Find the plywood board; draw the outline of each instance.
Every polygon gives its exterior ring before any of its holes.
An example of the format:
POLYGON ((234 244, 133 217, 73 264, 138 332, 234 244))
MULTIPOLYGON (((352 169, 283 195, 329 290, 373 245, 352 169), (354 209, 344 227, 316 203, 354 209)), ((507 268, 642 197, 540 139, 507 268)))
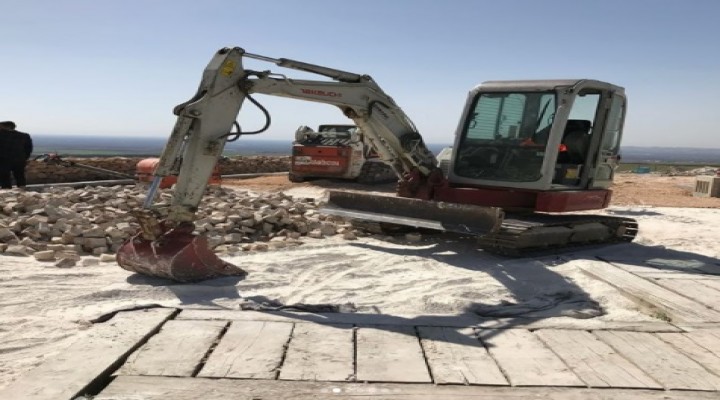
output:
POLYGON ((640 322, 620 321, 598 321, 594 319, 578 319, 565 317, 551 318, 482 318, 478 316, 464 315, 390 315, 355 313, 332 313, 314 314, 298 312, 266 312, 231 310, 209 310, 185 309, 175 319, 182 320, 207 320, 246 321, 301 322, 309 322, 323 324, 337 324, 411 326, 437 326, 463 328, 473 326, 490 329, 520 328, 533 329, 549 328, 590 330, 599 329, 615 329, 654 332, 678 332, 682 330, 666 322, 658 321, 644 321, 640 322))
POLYGON ((585 386, 584 382, 571 371, 569 367, 531 332, 523 329, 507 329, 503 330, 480 330, 479 336, 492 356, 498 363, 513 386, 585 386))
POLYGON ((633 400, 717 400, 718 392, 669 391, 632 389, 619 390, 615 389, 560 388, 547 387, 539 388, 416 384, 344 383, 221 379, 119 376, 93 400, 195 400, 199 399, 206 400, 310 400, 364 399, 371 400, 488 400, 492 399, 513 400, 608 400, 612 399, 633 400))
POLYGON ((642 305, 653 309, 662 310, 672 321, 681 323, 686 322, 713 322, 720 321, 720 312, 708 308, 699 303, 660 286, 647 280, 608 263, 603 264, 590 264, 580 266, 586 273, 615 287, 642 305))
POLYGON ((514 328, 535 330, 540 329, 586 330, 617 330, 647 332, 683 332, 680 328, 664 321, 639 321, 635 322, 627 321, 606 321, 593 318, 589 319, 578 319, 567 317, 554 317, 550 318, 505 318, 486 320, 480 322, 474 327, 485 329, 510 329, 514 328))
POLYGON ((660 279, 700 279, 704 281, 709 281, 716 282, 720 283, 720 276, 716 275, 706 275, 686 273, 671 271, 661 271, 653 270, 650 272, 636 273, 637 275, 649 280, 660 279))
POLYGON ((703 279, 698 279, 702 284, 709 287, 720 291, 720 277, 716 277, 719 279, 708 279, 704 277, 703 279))
POLYGON ((610 346, 644 371, 667 389, 704 390, 720 390, 720 378, 708 372, 705 368, 653 334, 645 333, 613 331, 598 331, 593 333, 610 346))
POLYGON ((442 327, 418 327, 422 345, 435 384, 463 384, 486 385, 508 385, 508 382, 495 362, 479 340, 475 337, 471 329, 461 329, 442 327))
POLYGON ((706 329, 701 329, 695 330, 685 335, 696 343, 714 354, 720 358, 720 326, 712 328, 706 329))
POLYGON ((119 313, 107 322, 95 325, 64 351, 19 378, 0 392, 0 399, 47 400, 70 400, 81 394, 94 381, 110 375, 120 364, 125 357, 137 348, 161 326, 175 311, 174 309, 152 309, 148 310, 119 313))
POLYGON ((702 281, 698 280, 678 279, 659 279, 654 282, 659 285, 669 289, 677 293, 691 298, 699 303, 715 310, 720 311, 720 290, 717 290, 707 285, 702 281))
POLYGON ((649 273, 656 273, 693 275, 697 277, 707 277, 711 278, 720 276, 720 266, 714 263, 710 263, 695 259, 687 259, 687 257, 671 258, 666 258, 662 255, 652 256, 648 256, 647 252, 642 249, 638 248, 635 256, 628 257, 628 253, 621 251, 597 257, 603 261, 610 262, 626 271, 642 275, 649 273))
POLYGON ((661 389, 662 387, 645 373, 617 353, 609 346, 587 331, 569 330, 541 330, 534 333, 568 364, 573 371, 590 387, 605 388, 613 387, 624 388, 638 388, 661 389))
POLYGON ((285 380, 339 381, 354 380, 354 333, 352 325, 324 325, 308 323, 297 323, 295 327, 291 340, 289 344, 279 378, 285 380))
POLYGON ((357 380, 371 382, 432 382, 414 328, 403 326, 378 326, 376 327, 359 327, 356 332, 357 348, 356 362, 357 366, 357 380))
POLYGON ((131 375, 188 376, 192 376, 214 342, 219 336, 226 324, 224 321, 168 321, 162 328, 158 334, 154 336, 144 345, 130 356, 118 374, 131 375))
POLYGON ((299 322, 310 322, 324 324, 349 324, 377 326, 381 325, 408 326, 412 327, 420 325, 457 327, 469 327, 481 321, 480 316, 468 315, 392 315, 357 313, 327 313, 317 314, 302 312, 278 311, 266 312, 231 310, 210 310, 186 309, 179 314, 177 319, 206 319, 240 321, 265 321, 294 323, 299 322))
POLYGON ((275 379, 284 355, 285 347, 289 340, 294 324, 279 322, 244 321, 240 322, 233 322, 197 376, 220 378, 224 377, 262 379, 275 379))
POLYGON ((714 337, 714 340, 708 340, 697 332, 684 334, 680 333, 666 333, 656 334, 659 338, 668 343, 701 365, 706 369, 720 376, 720 337, 714 337), (696 340, 692 340, 694 335, 696 340))

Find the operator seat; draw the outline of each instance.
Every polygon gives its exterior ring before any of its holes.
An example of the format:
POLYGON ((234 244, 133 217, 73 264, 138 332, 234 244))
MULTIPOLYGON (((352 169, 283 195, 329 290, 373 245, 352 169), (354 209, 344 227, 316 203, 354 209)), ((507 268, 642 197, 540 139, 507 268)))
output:
POLYGON ((562 141, 561 143, 566 146, 566 150, 559 155, 558 162, 568 164, 584 164, 588 154, 587 153, 589 148, 591 136, 589 132, 591 127, 591 121, 585 120, 568 120, 566 126, 562 141))

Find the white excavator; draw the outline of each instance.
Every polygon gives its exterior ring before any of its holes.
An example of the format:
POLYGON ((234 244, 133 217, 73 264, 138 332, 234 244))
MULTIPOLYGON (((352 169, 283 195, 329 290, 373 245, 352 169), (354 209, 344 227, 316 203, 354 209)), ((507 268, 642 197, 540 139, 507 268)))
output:
POLYGON ((616 166, 626 108, 624 89, 610 83, 584 79, 485 82, 470 91, 458 125, 447 173, 442 172, 434 155, 428 149, 415 126, 398 105, 368 76, 283 58, 276 59, 249 53, 238 47, 219 49, 206 68, 196 95, 174 108, 177 120, 158 165, 143 208, 137 215, 142 230, 123 245, 116 256, 120 266, 130 271, 187 282, 225 275, 243 275, 243 269, 220 260, 209 248, 205 237, 193 235, 195 213, 202 200, 209 178, 226 142, 266 130, 272 121, 268 112, 252 95, 265 94, 334 105, 364 131, 365 138, 383 161, 393 167, 398 179, 396 196, 371 195, 363 192, 331 191, 321 212, 352 218, 477 235, 482 248, 499 253, 514 255, 529 251, 594 243, 608 243, 633 240, 638 229, 634 219, 570 212, 603 209, 610 203, 612 177, 616 166), (243 68, 243 57, 328 77, 332 80, 298 80, 268 71, 255 71, 243 68), (259 131, 243 132, 236 120, 246 99, 261 109, 267 122, 259 131), (168 211, 160 218, 153 201, 163 176, 179 176, 168 211))

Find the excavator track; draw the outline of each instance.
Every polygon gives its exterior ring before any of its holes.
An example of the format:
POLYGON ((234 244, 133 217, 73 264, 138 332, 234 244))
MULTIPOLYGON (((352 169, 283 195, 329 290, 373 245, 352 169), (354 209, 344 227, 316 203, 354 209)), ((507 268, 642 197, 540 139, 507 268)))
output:
POLYGON ((637 234, 638 226, 636 220, 630 218, 590 215, 571 215, 539 214, 521 215, 507 214, 499 230, 480 237, 479 244, 482 249, 492 253, 514 257, 552 250, 553 251, 579 246, 631 242, 637 234))

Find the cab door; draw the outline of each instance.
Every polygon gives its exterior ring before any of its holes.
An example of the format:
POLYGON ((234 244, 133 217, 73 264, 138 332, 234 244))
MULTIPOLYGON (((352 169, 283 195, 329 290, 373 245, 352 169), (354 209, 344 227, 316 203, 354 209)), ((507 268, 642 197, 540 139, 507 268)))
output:
POLYGON ((620 145, 626 110, 626 97, 621 93, 615 92, 610 94, 609 103, 607 110, 605 122, 600 139, 598 155, 596 162, 596 166, 590 188, 609 188, 612 183, 615 170, 619 162, 619 157, 620 145))

